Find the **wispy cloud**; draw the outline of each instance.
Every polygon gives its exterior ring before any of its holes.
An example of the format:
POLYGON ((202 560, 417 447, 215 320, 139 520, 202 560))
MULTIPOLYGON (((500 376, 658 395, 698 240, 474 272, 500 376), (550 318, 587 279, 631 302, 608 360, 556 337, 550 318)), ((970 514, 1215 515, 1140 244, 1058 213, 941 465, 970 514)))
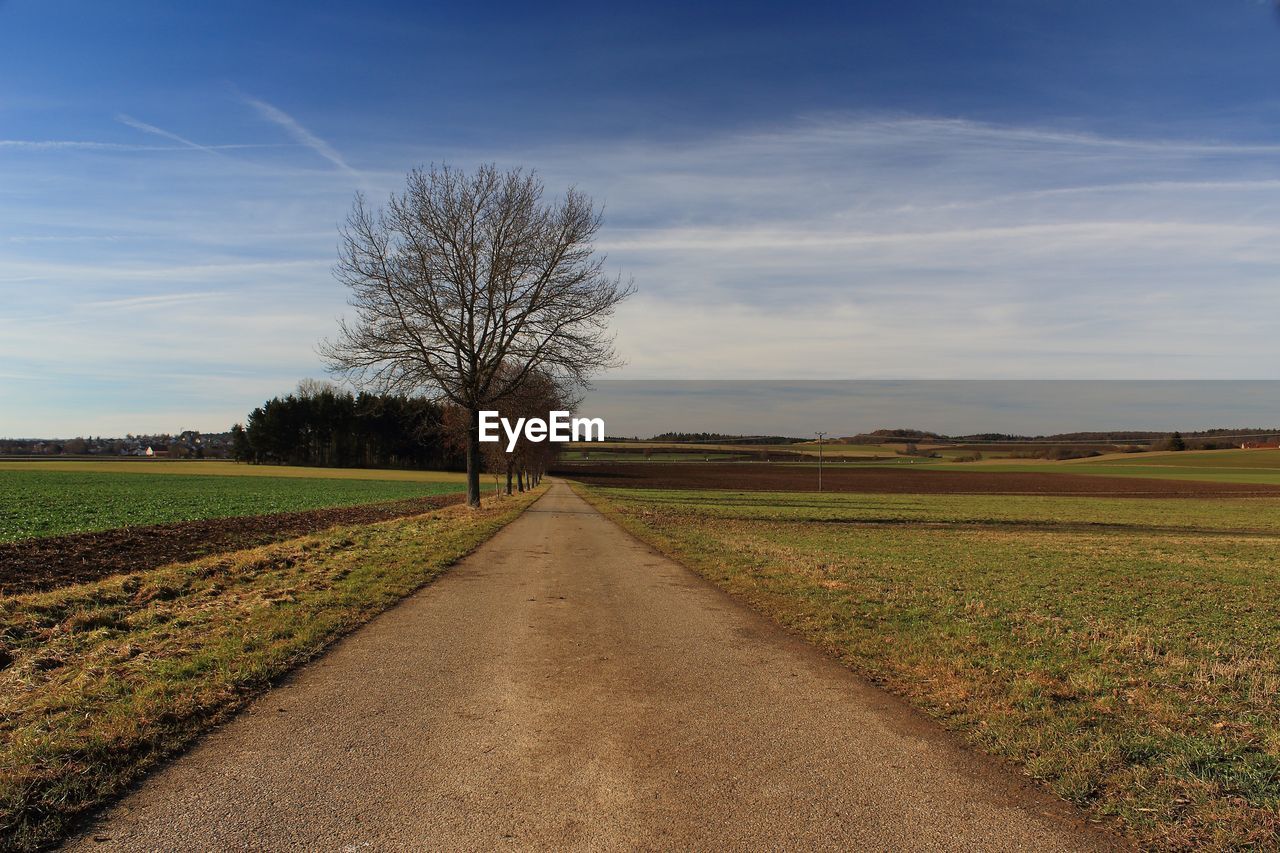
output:
POLYGON ((147 151, 174 150, 173 146, 163 146, 130 144, 80 140, 0 140, 0 148, 28 149, 37 150, 55 150, 59 149, 74 150, 122 151, 147 151))
POLYGON ((116 115, 116 120, 125 125, 141 131, 177 142, 186 147, 217 155, 217 151, 207 146, 199 144, 177 134, 151 124, 141 121, 126 114, 121 113, 116 115))
POLYGON ((206 291, 204 292, 187 292, 159 294, 93 301, 85 304, 86 307, 98 310, 164 308, 197 302, 202 302, 228 295, 218 291, 206 291))
POLYGON ((1020 243, 1027 247, 1038 241, 1050 242, 1061 248, 1082 246, 1133 245, 1144 240, 1162 239, 1172 241, 1218 238, 1233 242, 1273 238, 1276 234, 1275 226, 1202 223, 1109 221, 911 231, 822 231, 779 228, 748 228, 732 226, 712 229, 647 230, 639 237, 611 236, 599 243, 603 250, 662 251, 727 251, 756 254, 786 250, 819 251, 866 247, 903 245, 918 251, 957 245, 966 246, 1020 243))
POLYGON ((361 178, 360 173, 348 164, 345 160, 332 146, 309 130, 288 113, 265 101, 246 95, 242 95, 243 100, 257 111, 260 116, 282 128, 299 143, 307 147, 351 176, 361 178))
POLYGON ((282 143, 233 143, 210 145, 200 145, 175 137, 182 141, 181 145, 148 145, 129 143, 120 143, 86 140, 46 140, 0 139, 0 148, 35 150, 99 151, 104 152, 148 152, 194 150, 213 152, 230 150, 280 148, 290 146, 282 143))
POLYGON ((555 184, 575 183, 610 205, 601 245, 643 288, 618 314, 619 346, 631 361, 623 376, 685 377, 692 362, 705 377, 819 376, 1008 377, 1261 377, 1275 374, 1266 361, 1280 351, 1256 307, 1276 304, 1269 282, 1280 263, 1280 210, 1268 199, 1280 182, 1275 146, 1176 138, 1132 138, 945 119, 850 116, 801 121, 765 130, 659 143, 638 141, 593 151, 579 146, 507 155, 507 162, 535 162, 555 184))
POLYGON ((323 273, 332 262, 325 258, 310 259, 254 260, 191 263, 174 265, 118 263, 106 265, 99 263, 70 263, 63 261, 34 261, 10 260, 0 263, 0 284, 7 283, 42 281, 50 282, 75 280, 99 283, 143 281, 165 281, 184 286, 198 281, 245 279, 263 281, 276 274, 323 273))
MULTIPOLYGON (((1241 194, 1262 192, 1273 193, 1280 189, 1280 179, 1259 178, 1252 180, 1227 180, 1213 181, 1177 180, 1114 183, 1066 187, 1005 194, 951 202, 935 206, 936 209, 960 209, 1058 197, 1112 194, 1128 194, 1163 193, 1182 194, 1209 193, 1228 191, 1241 194)), ((898 212, 917 212, 923 209, 910 205, 897 207, 898 212)))
POLYGON ((16 234, 6 236, 1 240, 6 243, 19 244, 62 243, 64 244, 79 243, 117 242, 123 239, 120 235, 74 234, 16 234))
POLYGON ((877 120, 837 119, 820 119, 813 122, 816 128, 823 128, 834 137, 858 138, 881 131, 895 137, 918 135, 980 140, 990 143, 1028 143, 1039 146, 1066 146, 1076 148, 1096 148, 1154 152, 1200 154, 1280 154, 1280 145, 1262 144, 1244 144, 1220 140, 1196 140, 1109 136, 1093 133, 1064 131, 1034 127, 1000 125, 964 119, 908 118, 877 120))

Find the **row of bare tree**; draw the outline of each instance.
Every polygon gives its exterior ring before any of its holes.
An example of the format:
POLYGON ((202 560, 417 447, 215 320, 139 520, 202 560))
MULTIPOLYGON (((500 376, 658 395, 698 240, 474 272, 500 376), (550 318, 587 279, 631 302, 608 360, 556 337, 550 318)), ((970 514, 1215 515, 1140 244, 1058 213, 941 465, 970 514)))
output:
POLYGON ((481 468, 500 469, 517 488, 539 480, 546 469, 547 445, 518 448, 510 454, 479 442, 479 411, 496 409, 509 418, 522 409, 543 418, 550 409, 572 409, 573 398, 595 372, 618 363, 607 324, 617 305, 634 291, 631 283, 604 273, 604 258, 593 249, 602 218, 590 198, 573 188, 557 201, 544 202, 544 184, 531 172, 485 165, 471 175, 447 166, 411 171, 404 192, 392 195, 384 208, 372 209, 360 194, 341 234, 335 277, 349 288, 354 317, 342 323, 337 337, 320 345, 331 371, 359 385, 384 392, 432 396, 460 408, 464 418, 468 504, 479 506, 481 468))
MULTIPOLYGON (((506 435, 498 442, 479 442, 481 468, 495 478, 495 488, 501 493, 508 495, 530 489, 538 485, 555 460, 560 448, 550 441, 531 442, 521 433, 511 450, 506 435)), ((504 398, 495 401, 493 407, 509 420, 537 418, 547 420, 552 411, 573 409, 579 401, 566 388, 542 371, 529 372, 504 398)), ((459 449, 465 450, 470 434, 471 415, 460 407, 452 405, 446 408, 446 432, 459 443, 459 449)))

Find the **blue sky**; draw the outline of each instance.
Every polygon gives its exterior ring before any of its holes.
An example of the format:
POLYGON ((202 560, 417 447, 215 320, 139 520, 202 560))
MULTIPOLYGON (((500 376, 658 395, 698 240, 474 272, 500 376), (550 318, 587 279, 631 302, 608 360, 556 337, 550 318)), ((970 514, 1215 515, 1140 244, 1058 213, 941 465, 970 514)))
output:
POLYGON ((225 427, 259 402, 323 371, 313 349, 345 311, 343 292, 330 276, 338 225, 358 189, 385 198, 414 164, 447 161, 466 168, 487 160, 536 167, 554 190, 576 183, 608 208, 601 249, 641 290, 617 315, 618 347, 630 364, 611 378, 1277 378, 1280 310, 1280 19, 1274 3, 1248 0, 919 2, 671 4, 121 3, 0 0, 0 435, 71 435, 225 427))

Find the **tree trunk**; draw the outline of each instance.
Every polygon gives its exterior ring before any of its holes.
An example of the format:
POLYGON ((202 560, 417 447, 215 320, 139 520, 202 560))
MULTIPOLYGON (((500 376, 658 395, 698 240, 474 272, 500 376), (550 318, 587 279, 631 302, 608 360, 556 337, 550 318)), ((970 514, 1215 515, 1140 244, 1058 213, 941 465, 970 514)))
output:
POLYGON ((519 491, 522 493, 525 491, 525 480, 523 468, 517 471, 517 483, 519 491))
POLYGON ((512 463, 508 462, 506 468, 506 480, 505 493, 507 496, 511 496, 513 492, 513 467, 512 463))
POLYGON ((469 424, 467 432, 466 448, 467 470, 467 503, 469 507, 480 507, 480 490, 481 460, 479 436, 479 410, 474 409, 469 412, 469 424))

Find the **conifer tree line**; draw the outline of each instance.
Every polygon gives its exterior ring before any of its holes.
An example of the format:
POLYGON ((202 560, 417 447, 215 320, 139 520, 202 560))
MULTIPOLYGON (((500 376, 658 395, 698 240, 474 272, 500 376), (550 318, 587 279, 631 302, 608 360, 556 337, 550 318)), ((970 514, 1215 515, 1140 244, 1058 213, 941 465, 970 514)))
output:
POLYGON ((278 464, 329 467, 358 467, 462 470, 466 459, 446 434, 444 406, 425 398, 392 394, 348 393, 325 383, 303 383, 296 392, 269 400, 249 414, 245 424, 232 427, 232 455, 235 460, 257 464, 278 464))

